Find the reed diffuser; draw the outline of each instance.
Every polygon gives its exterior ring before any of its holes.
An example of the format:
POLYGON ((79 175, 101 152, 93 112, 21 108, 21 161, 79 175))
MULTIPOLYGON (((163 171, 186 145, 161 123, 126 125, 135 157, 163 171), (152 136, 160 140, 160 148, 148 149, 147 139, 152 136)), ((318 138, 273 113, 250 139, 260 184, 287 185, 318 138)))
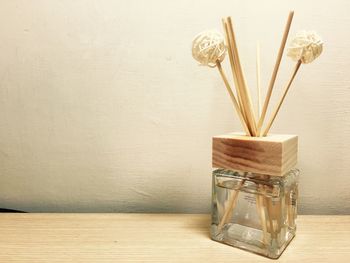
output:
POLYGON ((295 61, 295 65, 287 82, 280 98, 265 126, 264 124, 277 75, 287 41, 294 14, 291 10, 288 17, 272 74, 268 85, 265 99, 263 105, 261 99, 260 68, 260 48, 257 44, 256 57, 256 66, 257 106, 254 110, 250 90, 247 84, 241 63, 231 17, 222 19, 223 29, 225 37, 218 31, 206 31, 199 34, 194 38, 192 45, 192 56, 202 65, 217 68, 227 90, 243 129, 244 133, 236 132, 213 137, 212 146, 213 185, 212 190, 212 213, 211 236, 213 240, 240 248, 272 258, 278 258, 293 238, 296 231, 298 184, 299 170, 295 168, 297 161, 298 136, 294 135, 288 135, 268 134, 271 128, 301 65, 312 62, 322 53, 323 43, 319 36, 315 33, 310 31, 300 31, 290 43, 287 54, 295 61), (226 54, 228 54, 235 90, 234 92, 222 66, 226 54))

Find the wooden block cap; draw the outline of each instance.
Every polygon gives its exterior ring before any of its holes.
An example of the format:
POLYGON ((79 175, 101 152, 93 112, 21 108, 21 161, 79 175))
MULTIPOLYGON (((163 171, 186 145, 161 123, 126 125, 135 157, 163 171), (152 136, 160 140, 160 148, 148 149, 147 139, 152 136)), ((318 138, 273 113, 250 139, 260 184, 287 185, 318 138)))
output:
POLYGON ((212 146, 212 164, 213 168, 220 168, 271 175, 276 176, 282 176, 294 167, 297 163, 298 137, 295 135, 277 135, 272 134, 265 137, 251 137, 238 133, 232 133, 213 137, 212 146))

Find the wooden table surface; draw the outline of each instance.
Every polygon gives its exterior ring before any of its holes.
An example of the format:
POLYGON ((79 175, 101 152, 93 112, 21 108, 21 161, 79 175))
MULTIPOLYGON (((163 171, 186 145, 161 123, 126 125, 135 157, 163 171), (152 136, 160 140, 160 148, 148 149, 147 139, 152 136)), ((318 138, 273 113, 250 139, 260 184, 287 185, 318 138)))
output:
POLYGON ((289 246, 278 260, 272 260, 235 248, 212 241, 209 237, 210 216, 206 215, 164 214, 0 214, 0 262, 33 262, 37 263, 44 262, 158 262, 300 262, 350 262, 350 216, 299 216, 297 235, 289 246))

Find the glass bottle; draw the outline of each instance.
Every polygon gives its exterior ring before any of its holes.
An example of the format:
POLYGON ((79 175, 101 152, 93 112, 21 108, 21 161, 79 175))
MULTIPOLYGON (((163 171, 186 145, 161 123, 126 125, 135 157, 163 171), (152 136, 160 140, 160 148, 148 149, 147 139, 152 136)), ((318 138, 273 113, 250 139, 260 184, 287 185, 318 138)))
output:
POLYGON ((281 176, 274 176, 263 174, 248 172, 243 172, 226 169, 217 169, 213 171, 212 181, 212 213, 211 236, 213 240, 269 257, 270 258, 278 258, 295 235, 296 227, 298 187, 298 182, 299 170, 293 169, 281 176))

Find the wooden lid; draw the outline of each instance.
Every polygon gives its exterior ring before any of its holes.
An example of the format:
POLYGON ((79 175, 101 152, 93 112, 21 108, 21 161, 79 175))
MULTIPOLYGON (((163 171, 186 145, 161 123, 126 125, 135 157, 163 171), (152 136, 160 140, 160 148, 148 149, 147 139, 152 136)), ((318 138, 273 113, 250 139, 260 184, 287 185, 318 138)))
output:
POLYGON ((277 176, 282 176, 294 167, 297 162, 298 137, 295 135, 277 135, 272 134, 265 137, 250 137, 237 132, 213 137, 212 146, 212 164, 213 168, 222 168, 270 175, 277 176))

